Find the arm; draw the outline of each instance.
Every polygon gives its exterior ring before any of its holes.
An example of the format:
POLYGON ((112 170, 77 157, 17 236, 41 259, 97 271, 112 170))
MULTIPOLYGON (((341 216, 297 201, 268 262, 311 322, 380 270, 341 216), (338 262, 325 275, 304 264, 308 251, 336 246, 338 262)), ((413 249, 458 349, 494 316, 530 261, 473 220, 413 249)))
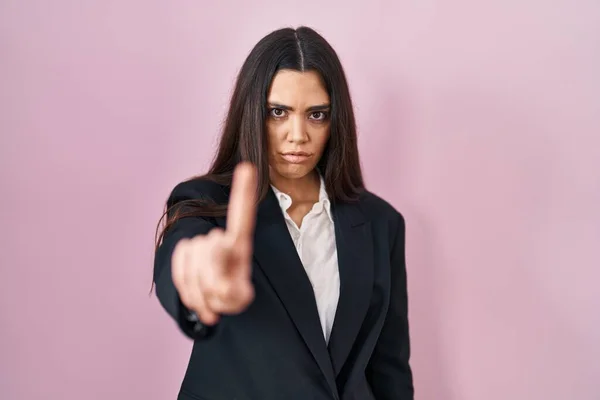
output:
MULTIPOLYGON (((172 280, 171 264, 173 252, 177 243, 184 238, 191 238, 197 235, 206 234, 216 226, 207 219, 198 217, 186 217, 177 221, 165 234, 162 241, 155 254, 154 263, 154 280, 157 296, 162 306, 176 322, 183 333, 191 339, 199 339, 209 336, 214 329, 201 323, 194 313, 190 312, 182 303, 172 280)), ((167 206, 170 210, 169 215, 182 210, 184 206, 182 202, 186 200, 199 199, 202 195, 187 184, 183 184, 176 187, 171 194, 167 202, 167 206)))
POLYGON ((399 213, 395 236, 392 241, 391 260, 391 285, 390 302, 385 321, 381 333, 366 371, 368 381, 377 400, 414 400, 414 393, 412 371, 409 364, 410 352, 410 345, 408 315, 407 281, 405 261, 405 225, 403 217, 399 213))

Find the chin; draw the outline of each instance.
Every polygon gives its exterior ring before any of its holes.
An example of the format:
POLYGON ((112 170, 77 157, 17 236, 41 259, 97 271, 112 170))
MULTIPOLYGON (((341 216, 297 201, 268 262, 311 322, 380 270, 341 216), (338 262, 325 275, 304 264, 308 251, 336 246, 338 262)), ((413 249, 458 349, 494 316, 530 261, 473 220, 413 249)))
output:
POLYGON ((275 170, 276 174, 284 178, 289 179, 300 179, 308 175, 314 170, 314 166, 305 165, 297 164, 287 164, 283 165, 279 164, 275 170))

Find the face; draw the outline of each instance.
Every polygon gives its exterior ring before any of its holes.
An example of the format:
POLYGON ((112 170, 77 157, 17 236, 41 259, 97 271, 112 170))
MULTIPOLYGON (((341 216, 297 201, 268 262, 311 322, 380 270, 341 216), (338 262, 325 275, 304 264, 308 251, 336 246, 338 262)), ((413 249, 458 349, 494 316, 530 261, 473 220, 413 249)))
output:
POLYGON ((275 75, 269 92, 267 105, 268 113, 266 125, 267 129, 270 172, 273 179, 283 179, 288 180, 305 178, 313 171, 322 155, 329 137, 330 115, 330 100, 318 73, 313 71, 301 72, 290 70, 281 70, 275 75))

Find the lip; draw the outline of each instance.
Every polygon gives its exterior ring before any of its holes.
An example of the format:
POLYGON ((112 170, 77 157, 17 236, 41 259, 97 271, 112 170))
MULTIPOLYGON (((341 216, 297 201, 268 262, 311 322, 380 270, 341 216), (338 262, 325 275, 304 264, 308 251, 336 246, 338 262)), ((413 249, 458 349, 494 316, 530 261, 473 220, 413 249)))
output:
POLYGON ((286 152, 281 154, 283 159, 290 163, 297 164, 303 163, 304 162, 308 160, 311 156, 311 154, 306 152, 300 151, 292 151, 290 152, 286 152))

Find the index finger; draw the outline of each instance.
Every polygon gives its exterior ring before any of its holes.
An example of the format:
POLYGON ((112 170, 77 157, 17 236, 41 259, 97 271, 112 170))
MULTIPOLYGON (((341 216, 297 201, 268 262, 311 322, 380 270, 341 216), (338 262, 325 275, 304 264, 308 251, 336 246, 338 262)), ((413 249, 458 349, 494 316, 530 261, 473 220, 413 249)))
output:
POLYGON ((227 214, 227 225, 226 230, 227 234, 231 234, 234 240, 251 240, 254 228, 256 216, 256 206, 257 174, 256 169, 251 163, 241 163, 236 168, 234 172, 227 214))

